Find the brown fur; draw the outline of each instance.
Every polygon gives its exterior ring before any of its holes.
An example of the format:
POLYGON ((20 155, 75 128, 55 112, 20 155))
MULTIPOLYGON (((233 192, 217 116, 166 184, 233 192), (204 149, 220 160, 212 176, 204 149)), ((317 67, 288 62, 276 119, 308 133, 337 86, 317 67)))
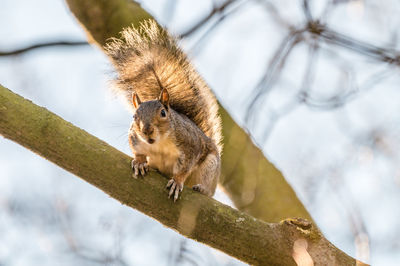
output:
POLYGON ((141 100, 145 101, 157 99, 161 91, 158 81, 168 90, 170 97, 170 106, 176 111, 187 116, 191 120, 216 144, 220 153, 222 149, 221 142, 221 125, 220 118, 218 114, 218 105, 214 96, 207 85, 198 74, 189 62, 186 56, 177 45, 177 40, 171 36, 157 25, 153 20, 148 20, 142 24, 139 30, 132 28, 126 28, 122 33, 122 39, 113 39, 106 47, 107 54, 112 58, 118 75, 115 81, 116 88, 125 94, 130 103, 132 91, 137 93, 141 100))
POLYGON ((106 48, 108 55, 112 58, 118 75, 115 82, 118 89, 126 94, 135 110, 134 120, 129 131, 129 141, 134 154, 132 165, 135 171, 135 175, 146 173, 148 165, 173 178, 168 183, 170 194, 176 201, 184 183, 191 186, 196 190, 210 196, 214 194, 220 171, 221 136, 220 119, 218 112, 218 105, 215 98, 206 84, 193 68, 182 51, 177 47, 176 40, 151 20, 143 23, 139 30, 131 28, 125 29, 122 33, 122 40, 114 39, 106 48))

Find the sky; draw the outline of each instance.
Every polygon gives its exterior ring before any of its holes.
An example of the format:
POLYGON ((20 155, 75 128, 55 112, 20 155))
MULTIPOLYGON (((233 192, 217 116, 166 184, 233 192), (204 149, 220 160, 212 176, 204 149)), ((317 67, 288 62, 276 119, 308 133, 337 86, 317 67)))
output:
MULTIPOLYGON (((355 95, 349 103, 340 108, 328 110, 297 104, 273 123, 272 115, 291 105, 296 95, 307 65, 309 46, 300 44, 291 53, 280 76, 250 122, 244 121, 248 101, 274 53, 280 46, 288 31, 267 14, 257 0, 244 4, 216 28, 203 38, 208 26, 180 42, 199 71, 210 85, 219 100, 240 125, 247 127, 266 155, 284 174, 329 240, 350 255, 375 265, 395 265, 400 259, 399 203, 400 173, 398 169, 400 138, 400 98, 398 69, 375 61, 343 48, 324 43, 319 55, 311 88, 312 96, 327 99, 339 90, 353 90, 352 80, 357 88, 355 95), (371 144, 371 133, 377 134, 380 150, 371 144), (369 79, 382 70, 385 76, 373 82, 369 79)), ((0 137, 0 265, 69 265, 78 262, 84 265, 95 265, 94 258, 114 258, 115 265, 123 264, 115 258, 121 258, 130 265, 175 265, 180 258, 175 256, 181 246, 186 247, 181 264, 192 264, 185 257, 196 259, 200 265, 240 265, 241 263, 191 240, 187 240, 140 213, 123 206, 95 188, 13 142, 0 137)), ((71 48, 46 48, 15 57, 0 57, 0 84, 46 108, 124 152, 130 154, 127 138, 131 115, 120 99, 107 87, 113 69, 98 47, 87 47, 71 48)), ((2 0, 0 11, 0 50, 10 50, 43 41, 64 39, 73 40, 85 40, 85 34, 61 0, 53 1, 2 0)), ((375 45, 390 46, 398 50, 397 33, 399 3, 389 0, 383 5, 377 5, 378 1, 358 1, 338 7, 326 17, 329 27, 339 32, 375 45)), ((144 1, 142 5, 175 34, 183 32, 206 14, 212 7, 212 1, 178 1, 174 15, 167 7, 169 1, 144 1)), ((281 16, 292 25, 300 25, 305 21, 299 0, 270 1, 277 6, 281 16)), ((325 1, 313 1, 312 14, 317 16, 323 13, 325 1)), ((229 204, 227 197, 219 190, 215 198, 229 204)))

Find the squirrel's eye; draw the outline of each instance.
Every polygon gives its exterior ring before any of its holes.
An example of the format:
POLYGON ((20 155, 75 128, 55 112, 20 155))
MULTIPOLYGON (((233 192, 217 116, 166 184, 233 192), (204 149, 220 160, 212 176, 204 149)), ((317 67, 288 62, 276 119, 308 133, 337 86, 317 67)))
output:
POLYGON ((166 113, 165 109, 162 109, 160 113, 161 117, 166 117, 166 113))

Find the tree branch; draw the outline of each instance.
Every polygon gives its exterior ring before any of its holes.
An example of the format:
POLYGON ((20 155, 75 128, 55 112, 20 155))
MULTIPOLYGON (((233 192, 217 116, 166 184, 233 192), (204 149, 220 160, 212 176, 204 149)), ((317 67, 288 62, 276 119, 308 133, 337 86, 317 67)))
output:
POLYGON ((212 18, 217 14, 221 14, 222 13, 231 5, 237 1, 235 0, 226 0, 226 1, 218 6, 215 6, 207 16, 206 16, 190 28, 188 29, 184 32, 180 34, 180 37, 186 37, 192 34, 197 31, 197 30, 203 26, 212 18))
POLYGON ((0 85, 0 134, 5 137, 20 144, 95 186, 122 203, 140 211, 187 237, 191 238, 211 246, 248 263, 259 265, 294 265, 311 259, 316 265, 356 265, 356 261, 341 251, 337 249, 322 236, 318 229, 309 222, 301 219, 288 219, 279 223, 266 223, 220 203, 210 198, 195 192, 188 188, 184 189, 179 201, 175 203, 167 198, 167 193, 165 189, 166 179, 155 172, 151 172, 148 176, 142 179, 133 179, 130 167, 131 158, 81 129, 76 127, 54 114, 13 93, 0 85))

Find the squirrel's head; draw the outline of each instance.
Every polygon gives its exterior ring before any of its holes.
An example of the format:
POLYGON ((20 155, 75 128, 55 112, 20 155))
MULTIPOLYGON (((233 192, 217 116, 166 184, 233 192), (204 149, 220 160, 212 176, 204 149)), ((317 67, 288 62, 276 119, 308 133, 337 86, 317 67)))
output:
POLYGON ((142 102, 137 94, 135 93, 132 94, 132 103, 136 110, 133 117, 134 119, 131 125, 131 129, 130 130, 135 132, 139 138, 148 143, 152 144, 156 142, 168 131, 169 127, 169 117, 170 113, 169 100, 169 95, 166 89, 162 89, 160 96, 157 100, 153 100, 142 102))

